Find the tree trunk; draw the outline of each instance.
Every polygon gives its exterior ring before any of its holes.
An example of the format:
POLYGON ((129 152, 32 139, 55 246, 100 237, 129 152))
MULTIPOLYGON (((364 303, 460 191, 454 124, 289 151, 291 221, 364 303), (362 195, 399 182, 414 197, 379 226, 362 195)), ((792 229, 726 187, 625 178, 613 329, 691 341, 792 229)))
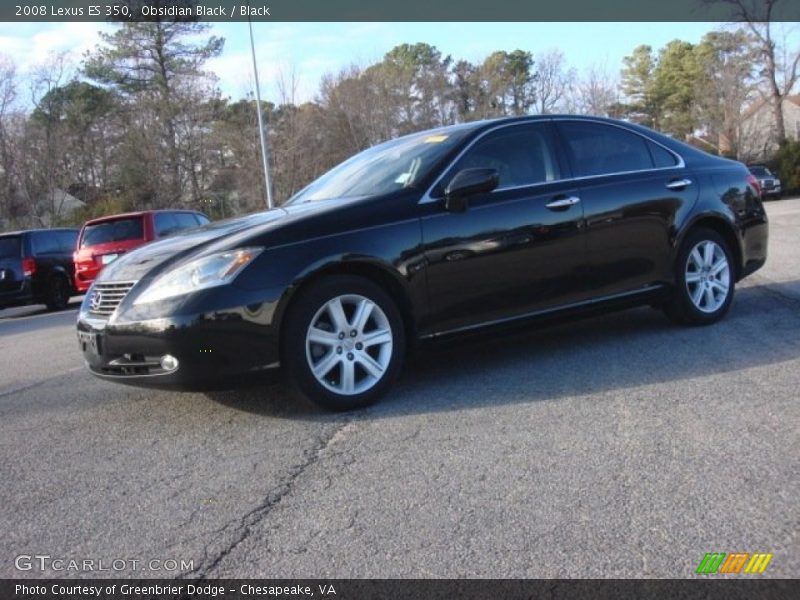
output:
POLYGON ((165 42, 161 29, 161 24, 158 24, 156 32, 156 40, 155 44, 156 56, 160 77, 159 84, 161 94, 159 110, 163 124, 166 128, 166 139, 168 154, 168 169, 171 180, 169 184, 169 197, 167 201, 173 205, 182 200, 179 162, 180 160, 176 137, 176 130, 174 120, 174 113, 170 77, 167 67, 164 50, 165 42))
POLYGON ((772 108, 775 122, 776 134, 776 140, 779 146, 783 146, 787 142, 783 111, 782 110, 783 98, 775 86, 773 90, 773 95, 771 99, 772 108))

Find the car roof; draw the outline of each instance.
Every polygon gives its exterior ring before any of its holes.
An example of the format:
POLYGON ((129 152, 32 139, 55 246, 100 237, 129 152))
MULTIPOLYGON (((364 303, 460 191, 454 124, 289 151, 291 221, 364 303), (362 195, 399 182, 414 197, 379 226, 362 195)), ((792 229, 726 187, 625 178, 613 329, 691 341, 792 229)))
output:
POLYGON ((564 120, 594 122, 602 123, 619 126, 644 136, 664 146, 677 153, 687 162, 692 161, 727 160, 720 157, 713 156, 671 136, 633 122, 601 116, 565 114, 545 114, 541 115, 527 115, 503 117, 453 125, 429 130, 428 133, 453 131, 470 128, 469 138, 474 138, 486 131, 501 125, 517 123, 532 123, 564 120))
POLYGON ((174 208, 176 209, 157 209, 131 212, 108 215, 88 220, 83 226, 121 219, 144 216, 149 214, 170 213, 180 212, 184 213, 201 214, 198 210, 188 209, 174 208))
POLYGON ((48 232, 53 232, 66 231, 70 232, 79 233, 80 230, 77 228, 72 228, 59 227, 55 228, 42 228, 25 230, 21 230, 6 232, 0 232, 0 237, 13 236, 17 236, 29 233, 48 232))
POLYGON ((573 120, 596 121, 627 126, 634 128, 641 127, 637 124, 632 122, 606 117, 587 115, 582 115, 555 113, 557 114, 523 115, 494 118, 471 122, 463 125, 472 125, 477 129, 490 128, 504 124, 558 120, 568 119, 573 120))

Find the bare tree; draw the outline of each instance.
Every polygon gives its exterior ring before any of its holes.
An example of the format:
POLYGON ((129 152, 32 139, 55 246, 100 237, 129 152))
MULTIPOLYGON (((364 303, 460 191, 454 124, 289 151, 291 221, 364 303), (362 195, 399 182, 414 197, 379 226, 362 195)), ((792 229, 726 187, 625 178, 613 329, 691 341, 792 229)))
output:
POLYGON ((787 139, 782 106, 784 98, 792 92, 798 81, 800 61, 800 48, 789 48, 784 24, 778 24, 773 21, 781 7, 793 0, 707 0, 707 2, 727 5, 732 8, 735 18, 743 22, 756 41, 759 64, 762 70, 761 75, 767 88, 765 96, 771 105, 774 117, 776 142, 782 146, 787 139))
MULTIPOLYGON (((210 187, 210 195, 206 209, 213 216, 225 217, 230 215, 229 211, 248 212, 263 208, 263 172, 261 164, 256 106, 253 95, 233 103, 227 103, 214 126, 214 137, 218 149, 214 180, 210 187)), ((270 116, 274 105, 264 101, 261 108, 264 112, 263 117, 270 116)))
POLYGON ((56 95, 53 93, 68 80, 72 67, 65 53, 52 54, 48 60, 36 66, 31 73, 29 90, 31 103, 38 108, 25 125, 22 138, 17 146, 17 155, 15 163, 15 178, 30 215, 38 225, 50 226, 61 217, 65 198, 64 190, 68 185, 69 170, 65 160, 62 124, 54 105, 56 95))
POLYGON ((536 62, 536 74, 533 80, 533 86, 536 111, 541 114, 546 114, 552 112, 564 98, 576 77, 574 70, 566 68, 563 53, 557 49, 551 49, 539 55, 536 62))
POLYGON ((296 101, 299 82, 295 66, 291 66, 287 69, 279 69, 277 80, 281 132, 281 136, 273 136, 270 145, 272 152, 270 158, 274 168, 274 175, 280 185, 275 188, 277 198, 281 201, 287 199, 297 191, 297 181, 302 170, 303 152, 303 140, 299 135, 299 113, 296 101))
POLYGON ((0 221, 10 221, 16 217, 16 191, 12 175, 14 167, 14 154, 13 147, 14 141, 12 135, 15 102, 17 97, 17 85, 16 66, 11 59, 0 55, 0 207, 2 211, 0 221))
POLYGON ((566 112, 598 116, 612 116, 615 106, 619 104, 620 98, 619 82, 617 77, 609 73, 605 65, 596 64, 590 66, 582 76, 576 77, 570 86, 570 90, 564 103, 566 112))
POLYGON ((406 117, 400 115, 397 99, 394 89, 388 83, 384 72, 375 65, 366 71, 354 64, 336 74, 329 74, 323 77, 318 102, 323 109, 325 121, 325 129, 338 149, 334 147, 329 149, 341 159, 378 141, 397 135, 401 120, 406 117))

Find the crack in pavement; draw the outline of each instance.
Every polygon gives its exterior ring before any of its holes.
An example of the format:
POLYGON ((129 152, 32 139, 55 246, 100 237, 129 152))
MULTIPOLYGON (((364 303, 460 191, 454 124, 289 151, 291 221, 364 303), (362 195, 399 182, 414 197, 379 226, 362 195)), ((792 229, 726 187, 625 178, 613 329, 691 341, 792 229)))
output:
POLYGON ((83 369, 85 367, 78 366, 58 373, 41 380, 14 388, 4 390, 0 390, 0 398, 4 398, 8 396, 31 390, 44 385, 52 381, 61 377, 83 369))
POLYGON ((315 444, 305 452, 305 460, 291 469, 285 479, 269 492, 261 503, 238 519, 238 525, 233 520, 215 532, 224 536, 225 532, 232 529, 231 539, 211 557, 209 549, 211 542, 206 544, 203 551, 204 555, 200 565, 189 571, 182 573, 179 578, 195 577, 202 580, 207 578, 210 574, 220 563, 227 556, 249 537, 255 526, 268 517, 272 510, 284 500, 293 490, 297 481, 307 470, 318 462, 328 447, 340 438, 342 434, 358 417, 354 416, 346 419, 328 435, 317 437, 315 444))

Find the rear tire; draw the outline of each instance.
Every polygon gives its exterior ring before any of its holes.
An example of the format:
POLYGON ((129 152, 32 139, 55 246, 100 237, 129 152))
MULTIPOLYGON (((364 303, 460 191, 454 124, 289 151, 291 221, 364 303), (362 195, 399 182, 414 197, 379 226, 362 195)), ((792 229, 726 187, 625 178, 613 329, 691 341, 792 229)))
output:
POLYGON ((55 276, 49 280, 45 301, 48 310, 54 311, 58 310, 62 310, 67 307, 69 301, 70 295, 69 285, 63 277, 59 276, 55 276))
POLYGON ((723 237, 713 229, 699 228, 689 232, 679 251, 675 267, 675 288, 671 297, 666 303, 664 309, 668 317, 676 323, 695 326, 712 324, 722 319, 729 310, 733 297, 736 277, 735 266, 729 246, 723 237))
POLYGON ((364 407, 376 401, 388 388, 400 372, 405 351, 405 329, 399 309, 389 294, 370 280, 353 276, 332 276, 319 281, 302 290, 289 308, 283 334, 282 362, 289 380, 301 394, 326 410, 345 411, 364 407))

